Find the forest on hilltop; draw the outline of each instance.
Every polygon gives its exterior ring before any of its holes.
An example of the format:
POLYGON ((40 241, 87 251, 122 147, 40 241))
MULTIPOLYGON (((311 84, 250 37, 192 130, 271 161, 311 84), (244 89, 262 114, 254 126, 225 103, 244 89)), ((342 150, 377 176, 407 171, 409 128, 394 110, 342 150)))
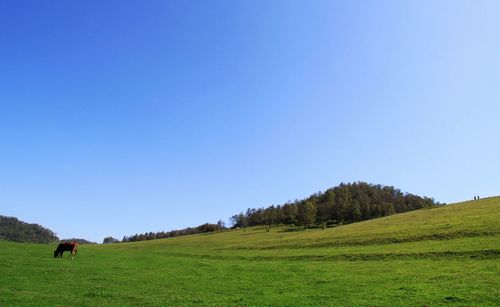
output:
MULTIPOLYGON (((363 182, 343 183, 323 192, 319 192, 301 200, 297 200, 280 205, 273 205, 261 208, 249 208, 244 212, 234 215, 230 218, 233 228, 245 228, 249 226, 262 226, 268 231, 273 225, 291 225, 307 227, 331 227, 390 215, 399 213, 442 205, 432 198, 419 196, 404 192, 392 186, 376 185, 363 182)), ((220 221, 216 224, 205 224, 197 227, 167 232, 152 232, 130 236, 125 236, 122 241, 127 242, 139 241, 173 237, 183 235, 218 231, 225 228, 224 222, 220 221)))
POLYGON ((272 205, 266 208, 251 209, 231 217, 231 221, 235 227, 241 227, 262 225, 267 228, 279 224, 309 226, 313 225, 332 226, 352 223, 409 211, 441 205, 431 198, 418 196, 408 193, 404 193, 400 190, 391 186, 375 185, 363 182, 343 184, 325 191, 316 193, 302 200, 297 200, 276 206, 272 205))
POLYGON ((0 215, 0 239, 21 242, 44 243, 48 243, 60 241, 54 232, 37 224, 31 224, 21 221, 14 217, 9 217, 0 215))

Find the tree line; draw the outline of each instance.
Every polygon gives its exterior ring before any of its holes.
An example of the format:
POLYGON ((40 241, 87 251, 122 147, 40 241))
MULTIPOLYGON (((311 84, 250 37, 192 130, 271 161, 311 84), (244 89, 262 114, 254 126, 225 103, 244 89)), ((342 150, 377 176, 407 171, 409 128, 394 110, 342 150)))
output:
POLYGON ((95 242, 80 238, 68 238, 60 240, 62 242, 76 242, 80 244, 98 244, 95 242))
MULTIPOLYGON (((174 237, 186 235, 198 234, 202 233, 217 232, 226 229, 224 221, 220 220, 215 224, 206 223, 196 227, 190 227, 178 230, 167 231, 157 232, 152 232, 140 234, 136 234, 131 236, 124 236, 121 242, 130 242, 159 239, 174 237)), ((116 243, 120 242, 119 240, 111 237, 108 237, 104 239, 103 243, 116 243)))
POLYGON ((263 226, 268 231, 274 225, 282 224, 308 227, 319 225, 324 228, 381 217, 404 212, 437 206, 441 204, 428 197, 422 197, 404 192, 391 186, 375 185, 363 182, 347 183, 342 183, 338 186, 325 191, 316 193, 304 199, 286 203, 282 205, 273 205, 266 208, 250 208, 244 213, 242 212, 231 217, 232 227, 263 226))
MULTIPOLYGON (((268 232, 272 226, 281 224, 305 227, 331 227, 390 215, 399 213, 442 205, 431 198, 423 197, 408 193, 404 193, 400 190, 392 186, 376 185, 363 182, 356 182, 352 183, 342 183, 338 186, 329 189, 323 192, 319 192, 301 200, 290 201, 284 204, 258 208, 250 208, 243 212, 233 215, 230 219, 233 228, 245 228, 249 226, 262 226, 268 232)), ((122 242, 131 242, 166 238, 194 234, 221 231, 226 228, 223 221, 219 220, 217 224, 207 223, 194 228, 190 227, 183 229, 164 232, 152 232, 123 237, 122 242)), ((103 243, 116 243, 121 241, 111 237, 106 237, 103 243)))
POLYGON ((18 242, 46 243, 57 242, 59 241, 59 239, 54 232, 37 224, 31 224, 21 221, 14 217, 9 217, 0 215, 0 239, 4 240, 8 240, 18 242))

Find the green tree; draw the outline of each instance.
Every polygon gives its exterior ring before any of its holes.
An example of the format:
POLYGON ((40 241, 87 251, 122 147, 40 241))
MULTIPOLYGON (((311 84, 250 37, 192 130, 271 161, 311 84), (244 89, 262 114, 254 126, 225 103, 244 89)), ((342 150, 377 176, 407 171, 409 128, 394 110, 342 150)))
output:
POLYGON ((103 239, 103 244, 119 243, 120 241, 117 239, 110 236, 103 239))
POLYGON ((361 212, 359 202, 356 200, 355 199, 352 203, 351 210, 351 221, 355 222, 360 220, 362 215, 361 212))
POLYGON ((242 227, 245 232, 248 225, 248 221, 246 215, 242 213, 241 212, 238 216, 238 221, 239 227, 242 227))
POLYGON ((298 212, 298 208, 296 204, 285 204, 283 207, 283 218, 285 223, 288 224, 292 224, 296 223, 297 216, 298 212))
POLYGON ((217 221, 217 227, 218 231, 222 232, 225 227, 225 223, 222 219, 219 219, 218 223, 217 221))
POLYGON ((304 226, 304 229, 315 222, 316 214, 316 208, 312 202, 310 201, 302 201, 298 206, 298 213, 297 217, 300 224, 304 226))
POLYGON ((233 225, 233 227, 242 227, 244 232, 245 231, 248 224, 247 216, 241 212, 240 214, 236 214, 234 215, 230 218, 231 222, 233 225))

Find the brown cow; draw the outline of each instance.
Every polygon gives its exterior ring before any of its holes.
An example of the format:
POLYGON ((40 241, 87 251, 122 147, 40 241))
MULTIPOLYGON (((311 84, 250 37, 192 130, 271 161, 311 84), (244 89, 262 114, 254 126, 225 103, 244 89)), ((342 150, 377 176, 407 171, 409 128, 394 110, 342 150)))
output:
POLYGON ((59 257, 62 258, 64 251, 70 251, 70 259, 74 258, 76 256, 78 247, 78 242, 63 242, 59 244, 57 248, 54 252, 54 256, 55 258, 59 257))

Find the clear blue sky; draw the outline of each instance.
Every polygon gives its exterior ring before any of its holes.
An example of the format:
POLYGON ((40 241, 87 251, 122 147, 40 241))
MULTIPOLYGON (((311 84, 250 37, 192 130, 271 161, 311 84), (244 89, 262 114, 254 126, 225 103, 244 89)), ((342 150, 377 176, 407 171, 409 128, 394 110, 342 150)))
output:
POLYGON ((498 1, 198 1, 0 1, 0 6, 0 213, 44 225, 63 237, 81 237, 101 242, 103 237, 175 229, 224 219, 247 208, 281 204, 345 182, 360 181, 390 185, 447 203, 500 193, 500 5, 498 1))

